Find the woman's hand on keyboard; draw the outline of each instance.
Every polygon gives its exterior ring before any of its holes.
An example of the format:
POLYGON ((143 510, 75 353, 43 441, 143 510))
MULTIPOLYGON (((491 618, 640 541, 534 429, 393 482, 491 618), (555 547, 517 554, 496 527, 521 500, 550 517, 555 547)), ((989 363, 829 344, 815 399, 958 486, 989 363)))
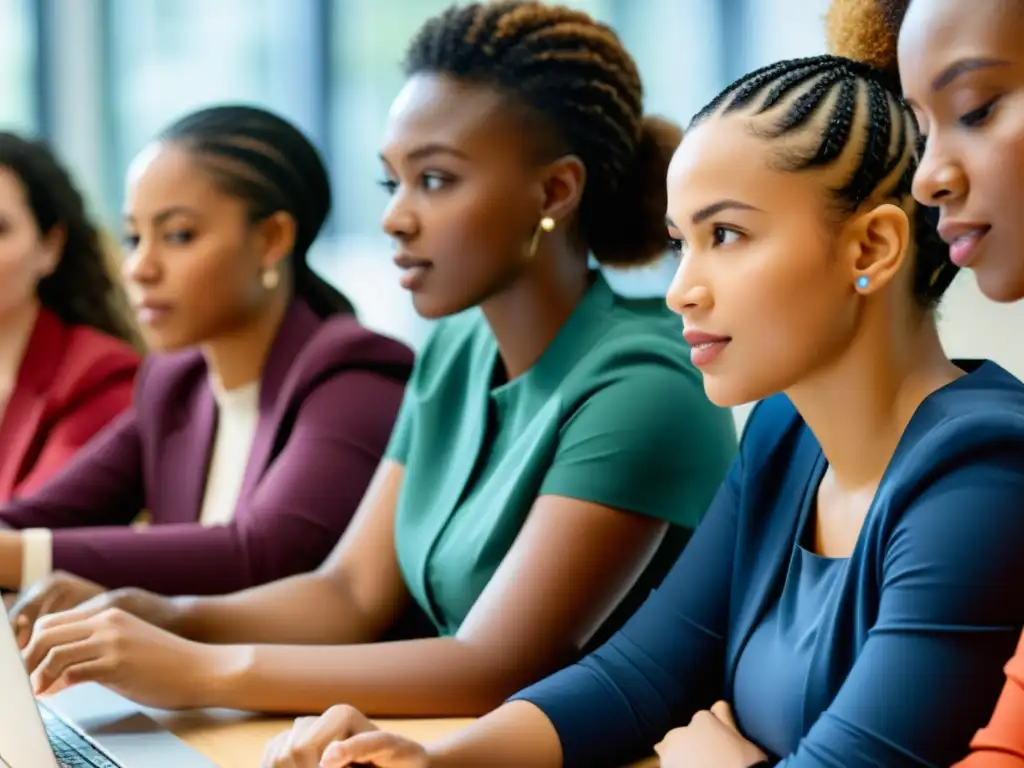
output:
POLYGON ((11 608, 9 614, 20 649, 24 649, 28 643, 37 620, 41 617, 73 608, 104 592, 104 588, 98 584, 74 575, 62 572, 55 572, 49 577, 27 589, 11 608))
POLYGON ((36 694, 54 694, 72 685, 85 682, 97 682, 140 704, 171 709, 206 706, 202 698, 218 675, 227 674, 237 662, 230 647, 199 644, 179 637, 117 608, 109 608, 96 613, 82 616, 79 609, 40 618, 23 655, 36 694))
POLYGON ((421 745, 394 734, 378 730, 369 720, 354 708, 339 705, 331 708, 319 717, 307 717, 296 720, 293 728, 272 740, 266 749, 261 768, 347 768, 351 766, 373 766, 377 768, 429 768, 429 758, 421 745))

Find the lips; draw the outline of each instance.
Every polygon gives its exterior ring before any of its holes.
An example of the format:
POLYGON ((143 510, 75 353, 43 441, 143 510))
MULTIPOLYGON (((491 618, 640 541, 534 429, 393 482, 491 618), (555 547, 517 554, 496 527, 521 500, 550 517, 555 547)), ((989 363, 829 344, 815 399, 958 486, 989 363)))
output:
POLYGON ((414 291, 420 288, 428 272, 433 267, 430 261, 416 258, 406 253, 398 253, 393 260, 395 265, 404 271, 399 283, 405 290, 414 291))
POLYGON ((136 303, 136 315, 140 323, 144 325, 154 325, 158 323, 168 315, 172 308, 170 304, 149 300, 144 300, 136 303))
POLYGON ((979 247, 991 228, 991 225, 945 222, 938 229, 941 238, 950 245, 950 259, 957 267, 964 268, 970 265, 976 258, 979 252, 979 247))
POLYGON ((691 349, 691 362, 698 367, 706 366, 714 362, 731 341, 731 337, 709 333, 694 329, 687 329, 683 335, 691 349))

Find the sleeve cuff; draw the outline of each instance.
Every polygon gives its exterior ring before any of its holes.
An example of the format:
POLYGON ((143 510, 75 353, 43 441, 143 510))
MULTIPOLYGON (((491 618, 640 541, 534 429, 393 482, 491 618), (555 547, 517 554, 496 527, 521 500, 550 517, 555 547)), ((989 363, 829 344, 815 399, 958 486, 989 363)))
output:
POLYGON ((26 529, 21 532, 22 540, 21 590, 25 590, 37 582, 47 578, 53 571, 53 559, 52 532, 48 529, 26 529))

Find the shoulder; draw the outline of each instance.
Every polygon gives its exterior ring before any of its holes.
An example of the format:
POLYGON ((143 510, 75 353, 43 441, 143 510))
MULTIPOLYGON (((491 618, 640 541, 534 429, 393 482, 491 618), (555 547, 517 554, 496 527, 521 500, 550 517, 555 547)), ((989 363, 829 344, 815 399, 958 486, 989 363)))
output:
MULTIPOLYGON (((908 426, 893 461, 894 468, 900 468, 901 474, 923 477, 958 467, 1010 462, 1024 462, 1024 384, 993 362, 981 362, 972 372, 938 391, 924 401, 908 426)), ((1022 482, 1024 486, 1024 463, 1020 463, 1022 482)))
POLYGON ((702 376, 690 361, 690 351, 683 339, 681 322, 660 299, 628 299, 616 296, 609 312, 601 319, 602 327, 589 341, 587 350, 578 358, 562 389, 567 403, 588 401, 599 395, 602 400, 628 400, 643 393, 658 397, 659 404, 664 408, 699 405, 714 408, 705 396, 702 376))
POLYGON ((375 373, 390 379, 406 381, 411 373, 414 357, 412 350, 402 342, 366 328, 353 315, 337 315, 320 321, 296 355, 289 374, 296 384, 315 382, 349 372, 359 370, 375 373))
POLYGON ((65 347, 57 378, 60 385, 57 389, 57 399, 68 402, 91 397, 111 386, 128 384, 132 382, 140 365, 140 355, 128 344, 107 334, 86 326, 68 326, 65 347))

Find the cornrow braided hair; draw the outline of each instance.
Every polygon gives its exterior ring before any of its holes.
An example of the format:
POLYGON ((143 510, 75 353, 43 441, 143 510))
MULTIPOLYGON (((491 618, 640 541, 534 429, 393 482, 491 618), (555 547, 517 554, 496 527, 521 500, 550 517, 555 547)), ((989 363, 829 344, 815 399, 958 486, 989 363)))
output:
POLYGON ((764 116, 767 128, 756 128, 756 133, 769 141, 786 137, 797 141, 806 135, 806 142, 794 149, 794 141, 778 152, 777 168, 792 172, 833 166, 853 147, 856 152, 856 164, 841 182, 829 191, 843 214, 851 214, 868 200, 893 201, 912 212, 915 241, 914 295, 922 306, 929 309, 937 304, 959 270, 949 260, 948 247, 937 235, 933 211, 914 202, 910 194, 917 161, 918 128, 914 115, 900 94, 899 82, 893 75, 865 63, 831 55, 782 61, 756 70, 729 86, 694 117, 690 129, 714 115, 744 112, 752 116, 764 116))
POLYGON ((665 179, 670 158, 681 138, 681 130, 670 123, 643 115, 643 90, 636 64, 613 31, 583 12, 565 7, 518 0, 455 5, 425 23, 411 42, 404 61, 405 75, 436 74, 499 89, 541 118, 551 153, 575 153, 589 171, 579 213, 582 233, 594 256, 602 263, 626 266, 650 261, 664 253, 665 179))
POLYGON ((314 273, 307 263, 307 254, 326 220, 331 204, 331 190, 327 171, 317 150, 298 128, 276 115, 255 107, 226 105, 208 108, 185 116, 162 132, 159 140, 177 145, 197 156, 225 192, 247 202, 251 221, 258 221, 282 210, 295 219, 296 233, 291 259, 295 291, 320 317, 354 312, 348 299, 314 273))

